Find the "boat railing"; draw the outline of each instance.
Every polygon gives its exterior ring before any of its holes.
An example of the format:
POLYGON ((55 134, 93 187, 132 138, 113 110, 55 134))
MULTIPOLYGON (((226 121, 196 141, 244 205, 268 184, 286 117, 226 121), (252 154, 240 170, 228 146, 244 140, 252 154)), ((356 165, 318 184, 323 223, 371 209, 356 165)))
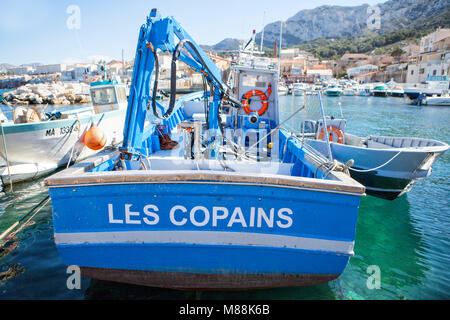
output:
POLYGON ((7 123, 14 123, 14 118, 18 116, 15 114, 19 111, 18 107, 24 108, 20 112, 22 113, 30 109, 36 110, 37 114, 40 118, 40 121, 47 121, 74 118, 78 118, 82 116, 88 115, 92 115, 95 113, 92 106, 72 109, 58 111, 58 109, 52 108, 48 108, 48 105, 42 106, 25 106, 19 105, 21 106, 12 106, 8 107, 4 106, 1 107, 0 112, 3 116, 0 116, 2 122, 7 123))

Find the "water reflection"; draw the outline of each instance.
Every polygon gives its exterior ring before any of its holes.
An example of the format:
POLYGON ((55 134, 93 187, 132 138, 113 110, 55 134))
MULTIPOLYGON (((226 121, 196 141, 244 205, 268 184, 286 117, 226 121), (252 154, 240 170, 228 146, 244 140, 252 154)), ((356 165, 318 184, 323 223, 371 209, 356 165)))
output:
POLYGON ((423 261, 424 257, 418 253, 424 251, 424 245, 420 231, 414 226, 410 211, 411 207, 407 196, 403 196, 393 201, 387 201, 369 196, 362 200, 358 220, 356 236, 355 254, 341 280, 344 284, 345 291, 350 299, 354 295, 368 299, 378 298, 392 298, 401 299, 407 296, 409 288, 422 282, 428 269, 427 263, 423 261), (367 274, 367 268, 372 265, 379 266, 381 273, 381 290, 369 290, 366 285, 367 279, 371 274, 367 274))
MULTIPOLYGON (((356 236, 355 255, 340 278, 332 282, 312 287, 220 292, 204 291, 183 291, 137 286, 82 278, 82 290, 68 290, 66 286, 67 277, 66 268, 53 241, 53 228, 50 204, 37 216, 36 224, 25 229, 17 235, 17 241, 12 250, 0 257, 0 272, 8 271, 14 266, 23 268, 23 272, 0 282, 0 299, 199 299, 404 299, 434 299, 449 298, 450 288, 448 283, 450 259, 449 254, 450 241, 448 231, 450 227, 449 200, 450 185, 449 180, 450 156, 447 152, 434 166, 432 175, 416 184, 411 192, 394 201, 387 201, 369 196, 361 200, 356 236), (369 265, 378 265, 381 270, 381 290, 369 290, 366 285, 369 274, 365 271, 369 265)), ((450 135, 448 124, 450 120, 449 109, 409 106, 401 98, 349 97, 332 98, 324 97, 325 109, 337 117, 340 112, 337 102, 341 102, 344 115, 348 119, 347 131, 358 135, 381 134, 423 137, 446 141, 450 135)), ((7 228, 48 194, 42 180, 15 185, 13 192, 0 193, 0 230, 7 228)), ((280 105, 288 117, 291 109, 291 96, 280 97, 280 105)), ((297 97, 296 108, 303 102, 302 97, 297 97)))
POLYGON ((328 283, 311 287, 264 289, 257 290, 221 291, 187 291, 147 287, 92 279, 89 288, 86 290, 84 298, 88 300, 119 299, 154 300, 181 300, 185 299, 194 300, 237 300, 241 299, 250 300, 268 300, 277 299, 284 300, 315 299, 336 299, 339 297, 328 283))

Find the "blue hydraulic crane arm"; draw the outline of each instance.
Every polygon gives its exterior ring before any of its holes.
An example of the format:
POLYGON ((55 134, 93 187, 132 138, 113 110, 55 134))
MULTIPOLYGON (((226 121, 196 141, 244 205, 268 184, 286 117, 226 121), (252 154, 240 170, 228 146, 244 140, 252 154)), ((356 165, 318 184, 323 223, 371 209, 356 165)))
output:
POLYGON ((181 60, 194 70, 204 75, 210 85, 214 88, 209 110, 211 118, 210 128, 214 129, 218 128, 217 118, 218 110, 221 99, 228 94, 222 81, 222 73, 212 61, 173 17, 169 17, 162 19, 156 9, 153 9, 147 19, 147 23, 141 27, 135 56, 133 77, 128 100, 128 108, 125 122, 123 146, 119 149, 123 159, 127 160, 140 157, 147 111, 152 104, 155 115, 162 119, 167 118, 173 110, 171 110, 175 101, 175 92, 171 92, 171 100, 166 114, 162 116, 157 115, 156 106, 163 110, 162 106, 155 101, 158 76, 158 70, 153 71, 159 67, 157 51, 173 53, 172 72, 172 89, 176 80, 174 67, 176 60, 181 60), (155 75, 155 85, 152 96, 150 96, 153 72, 155 75), (179 42, 174 42, 177 37, 179 42))

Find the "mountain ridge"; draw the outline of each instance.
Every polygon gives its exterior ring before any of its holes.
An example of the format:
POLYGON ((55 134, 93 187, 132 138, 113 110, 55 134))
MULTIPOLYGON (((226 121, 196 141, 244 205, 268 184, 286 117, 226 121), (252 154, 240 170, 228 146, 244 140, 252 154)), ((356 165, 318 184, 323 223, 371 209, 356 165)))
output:
MULTIPOLYGON (((301 10, 286 20, 283 29, 283 47, 297 46, 304 42, 322 38, 332 38, 337 39, 380 35, 404 29, 421 22, 425 22, 450 9, 450 2, 446 0, 390 0, 375 6, 364 4, 357 6, 347 6, 325 5, 312 9, 301 10)), ((280 35, 280 20, 267 24, 264 28, 264 47, 272 49, 274 41, 279 41, 280 35)), ((217 50, 237 50, 242 40, 228 38, 212 46, 207 47, 217 50)), ((256 42, 260 44, 262 32, 256 34, 256 42)))

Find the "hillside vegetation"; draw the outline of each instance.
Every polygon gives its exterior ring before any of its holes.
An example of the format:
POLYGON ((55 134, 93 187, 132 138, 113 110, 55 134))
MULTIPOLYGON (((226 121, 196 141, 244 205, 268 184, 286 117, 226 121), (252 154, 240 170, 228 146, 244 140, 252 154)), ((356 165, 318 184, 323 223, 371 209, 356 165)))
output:
POLYGON ((380 35, 376 35, 359 37, 352 37, 336 39, 330 39, 322 38, 308 41, 296 46, 301 49, 312 53, 316 56, 324 59, 337 58, 346 53, 389 53, 395 45, 401 42, 410 42, 418 39, 434 31, 439 27, 446 28, 450 28, 450 9, 442 14, 425 22, 415 24, 405 29, 380 35))

